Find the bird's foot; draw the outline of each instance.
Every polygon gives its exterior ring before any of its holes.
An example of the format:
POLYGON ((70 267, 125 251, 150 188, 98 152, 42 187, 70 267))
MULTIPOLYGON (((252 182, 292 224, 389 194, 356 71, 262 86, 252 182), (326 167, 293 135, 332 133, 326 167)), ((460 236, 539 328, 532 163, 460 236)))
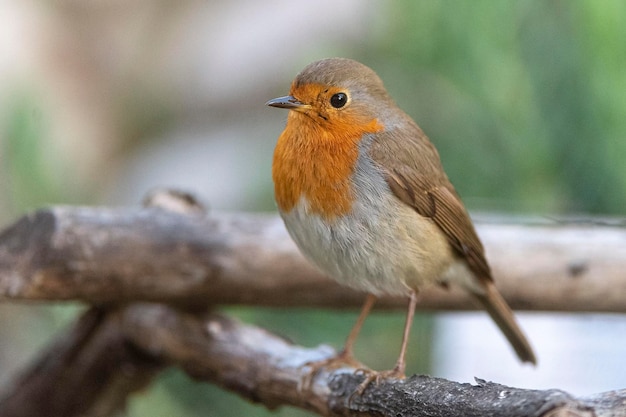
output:
POLYGON ((307 362, 302 366, 310 369, 308 373, 303 377, 298 386, 298 391, 302 392, 310 389, 314 379, 322 370, 330 371, 338 369, 342 367, 349 367, 356 368, 357 372, 361 371, 368 371, 368 368, 356 359, 351 353, 344 350, 334 356, 322 360, 307 362))
POLYGON ((381 383, 382 381, 390 379, 405 379, 406 377, 404 371, 398 367, 394 367, 393 369, 384 371, 376 371, 369 369, 365 368, 361 368, 356 371, 355 374, 361 374, 365 376, 365 378, 359 385, 354 392, 350 397, 350 402, 355 396, 361 396, 371 383, 373 382, 377 385, 381 383))

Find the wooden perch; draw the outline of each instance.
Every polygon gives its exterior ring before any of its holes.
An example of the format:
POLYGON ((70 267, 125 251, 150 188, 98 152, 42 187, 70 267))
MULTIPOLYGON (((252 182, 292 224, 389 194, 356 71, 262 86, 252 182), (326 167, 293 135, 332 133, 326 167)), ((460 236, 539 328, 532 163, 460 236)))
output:
MULTIPOLYGON (((189 305, 238 304, 276 306, 330 307, 358 307, 364 295, 337 284, 316 271, 300 254, 276 215, 222 213, 183 215, 156 208, 122 209, 57 207, 38 211, 23 218, 0 234, 0 299, 45 300, 80 300, 90 303, 129 301, 159 301, 189 305)), ((480 224, 477 229, 484 242, 498 287, 514 309, 530 310, 626 312, 626 232, 625 228, 588 225, 565 225, 537 226, 501 224, 480 224)), ((454 310, 475 308, 461 291, 432 288, 422 292, 418 308, 454 310)), ((386 298, 377 303, 379 307, 405 307, 406 300, 386 298)))
POLYGON ((467 417, 491 415, 553 417, 625 417, 626 390, 603 393, 589 398, 580 399, 558 390, 525 390, 479 380, 474 384, 463 384, 426 376, 414 376, 402 381, 396 380, 370 385, 361 396, 353 395, 363 377, 349 367, 321 371, 306 388, 301 385, 309 370, 305 363, 330 356, 335 353, 329 346, 312 349, 297 346, 265 330, 217 314, 184 312, 161 304, 136 303, 127 307, 89 310, 73 329, 44 354, 40 360, 18 380, 10 393, 0 400, 0 414, 4 417, 38 417, 46 415, 58 417, 104 417, 123 409, 127 395, 146 384, 165 364, 179 366, 195 379, 217 384, 251 401, 260 403, 269 408, 289 405, 309 410, 324 416, 428 416, 467 417))
MULTIPOLYGON (((105 417, 122 409, 130 393, 148 384, 160 369, 168 365, 179 366, 197 379, 217 384, 271 408, 289 404, 329 416, 363 415, 390 416, 565 416, 626 417, 626 389, 582 399, 557 390, 523 390, 478 380, 474 386, 423 376, 369 386, 362 396, 351 396, 363 377, 350 368, 324 370, 315 376, 308 387, 301 384, 309 372, 306 363, 335 353, 329 348, 306 349, 292 344, 268 332, 207 311, 214 304, 327 307, 343 308, 360 306, 363 295, 340 286, 320 274, 302 258, 276 215, 206 214, 185 201, 183 214, 160 208, 122 209, 54 207, 29 214, 0 233, 0 300, 79 300, 93 305, 66 335, 62 336, 0 394, 0 417, 32 417, 51 414, 57 417, 105 417)), ((523 225, 481 224, 478 230, 486 246, 499 288, 514 308, 536 310, 626 312, 626 244, 626 229, 588 225, 523 225)), ((460 292, 435 289, 422 292, 421 309, 465 309, 473 307, 460 292)), ((405 307, 405 300, 386 298, 379 305, 389 307, 405 307)))
POLYGON ((355 374, 356 369, 347 367, 318 374, 307 388, 301 390, 300 383, 308 371, 305 363, 323 358, 334 353, 326 348, 308 349, 296 346, 264 330, 215 314, 200 316, 182 313, 162 305, 135 305, 124 314, 124 325, 128 338, 141 348, 181 367, 197 379, 216 383, 252 401, 259 402, 271 408, 281 405, 290 405, 310 410, 325 416, 392 416, 467 417, 496 415, 513 417, 544 416, 596 417, 607 416, 626 416, 626 410, 620 413, 618 406, 626 400, 626 390, 601 394, 588 400, 579 400, 560 390, 524 390, 478 380, 476 385, 463 384, 426 376, 415 376, 403 381, 396 380, 370 386, 361 396, 353 394, 364 376, 355 374), (605 413, 602 409, 617 410, 617 414, 605 413))

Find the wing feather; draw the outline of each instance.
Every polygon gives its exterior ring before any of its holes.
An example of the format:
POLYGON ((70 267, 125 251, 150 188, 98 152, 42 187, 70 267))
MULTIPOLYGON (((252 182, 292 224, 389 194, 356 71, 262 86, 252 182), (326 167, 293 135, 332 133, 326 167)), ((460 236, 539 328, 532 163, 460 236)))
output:
POLYGON ((400 200, 414 208, 417 213, 432 220, 445 234, 449 243, 459 257, 465 260, 478 279, 492 281, 491 271, 484 255, 484 249, 471 220, 460 198, 444 172, 437 151, 417 125, 413 124, 413 134, 400 137, 389 131, 378 133, 370 148, 370 155, 383 171, 386 180, 391 190, 400 200), (392 161, 390 155, 394 156, 392 161))

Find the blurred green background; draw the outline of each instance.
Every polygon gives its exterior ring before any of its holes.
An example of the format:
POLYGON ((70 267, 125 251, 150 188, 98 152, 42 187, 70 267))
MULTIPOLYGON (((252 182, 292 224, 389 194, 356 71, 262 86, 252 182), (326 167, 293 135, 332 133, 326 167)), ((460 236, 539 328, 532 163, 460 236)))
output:
MULTIPOLYGON (((267 99, 286 94, 293 76, 309 62, 329 55, 357 58, 376 70, 397 102, 421 125, 440 151, 446 170, 471 211, 556 216, 570 214, 625 215, 626 193, 626 1, 502 1, 320 1, 309 4, 279 0, 257 2, 250 0, 205 2, 4 2, 0 7, 0 195, 0 225, 5 226, 28 211, 49 204, 135 205, 154 186, 178 186, 197 194, 214 209, 274 211, 270 167, 273 147, 287 114, 262 106, 267 99)), ((132 399, 126 416, 172 416, 309 415, 298 410, 282 409, 271 413, 212 386, 193 382, 181 373, 170 369, 150 389, 132 399)), ((36 306, 7 303, 0 305, 0 383, 4 383, 82 309, 77 305, 36 306)), ((268 327, 305 346, 326 343, 340 347, 356 316, 356 312, 316 311, 283 311, 234 307, 227 310, 247 321, 268 327)), ((371 316, 357 345, 357 356, 376 369, 392 367, 399 344, 404 314, 386 312, 371 316)), ((432 373, 433 318, 422 313, 413 328, 408 372, 432 373)))

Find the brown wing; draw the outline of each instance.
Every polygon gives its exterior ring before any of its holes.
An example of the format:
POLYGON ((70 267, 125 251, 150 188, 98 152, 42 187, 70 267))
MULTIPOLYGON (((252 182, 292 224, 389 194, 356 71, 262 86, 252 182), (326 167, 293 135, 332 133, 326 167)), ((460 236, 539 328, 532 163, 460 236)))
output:
POLYGON ((482 304, 509 341, 522 361, 536 364, 536 357, 524 334, 516 322, 512 312, 494 285, 492 276, 484 255, 484 250, 465 207, 444 172, 437 151, 418 126, 406 116, 401 129, 389 129, 373 138, 370 149, 370 155, 383 171, 387 182, 392 191, 400 200, 414 208, 418 214, 432 219, 445 234, 448 241, 459 257, 465 260, 476 277, 483 285, 484 291, 470 293, 482 304))
POLYGON ((392 130, 378 134, 370 149, 371 158, 384 170, 386 180, 391 189, 400 200, 414 208, 420 215, 430 218, 439 226, 458 255, 465 260, 477 278, 492 281, 491 272, 484 255, 484 250, 469 216, 463 204, 443 170, 437 151, 419 127, 411 122, 411 135, 404 128, 402 136, 392 130))

